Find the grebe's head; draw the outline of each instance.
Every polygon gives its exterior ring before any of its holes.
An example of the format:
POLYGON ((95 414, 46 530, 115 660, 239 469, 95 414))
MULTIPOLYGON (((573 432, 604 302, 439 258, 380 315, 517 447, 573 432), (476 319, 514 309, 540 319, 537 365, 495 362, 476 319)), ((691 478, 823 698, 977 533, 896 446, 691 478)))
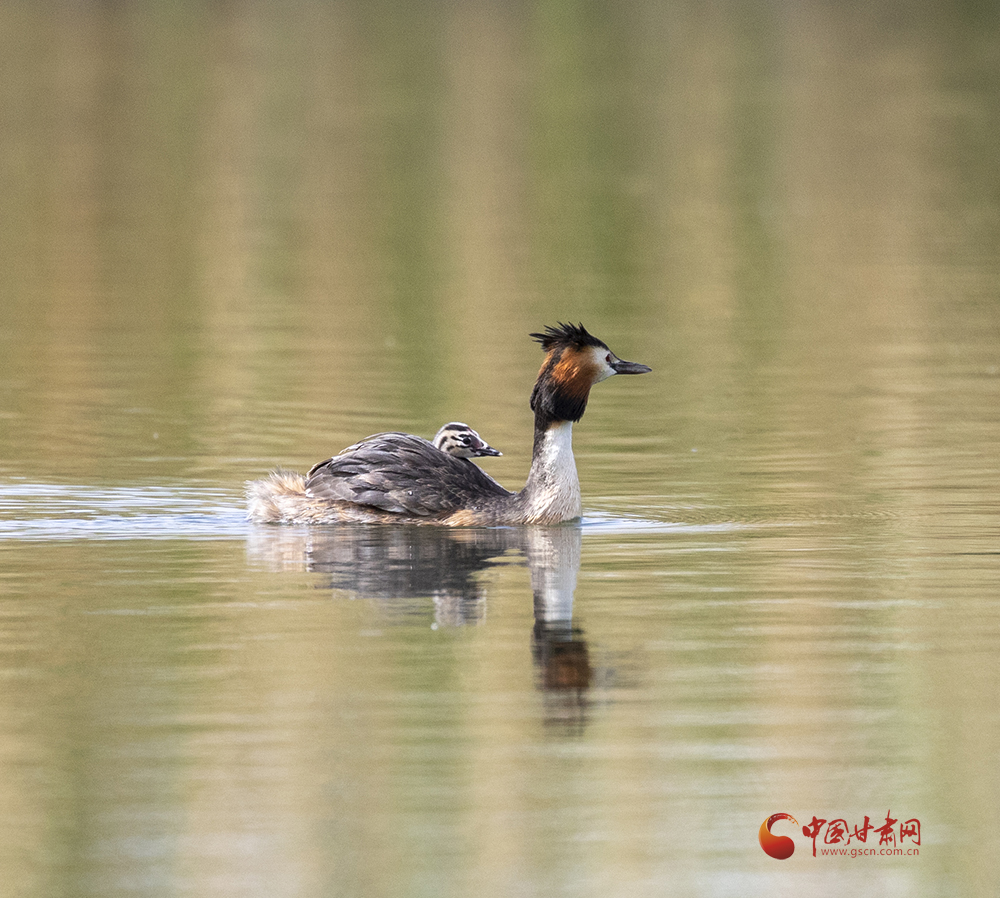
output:
POLYGON ((648 366, 619 359, 604 342, 590 334, 582 325, 560 324, 556 327, 547 327, 545 333, 534 333, 530 335, 541 344, 546 354, 531 397, 531 409, 538 415, 551 421, 578 421, 584 414, 591 386, 616 374, 642 374, 652 371, 648 366))
POLYGON ((443 426, 434 437, 433 444, 442 451, 454 456, 462 458, 470 458, 484 456, 502 456, 501 452, 490 446, 480 437, 478 433, 466 424, 459 422, 452 422, 443 426))

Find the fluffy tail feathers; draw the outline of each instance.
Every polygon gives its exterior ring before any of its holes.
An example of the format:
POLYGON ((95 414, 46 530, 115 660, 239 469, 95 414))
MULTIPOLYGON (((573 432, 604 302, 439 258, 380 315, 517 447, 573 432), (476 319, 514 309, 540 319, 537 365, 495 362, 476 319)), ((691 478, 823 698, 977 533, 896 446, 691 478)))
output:
POLYGON ((257 523, 277 523, 295 519, 300 512, 303 502, 306 498, 304 477, 300 474, 285 470, 279 469, 272 472, 266 479, 247 482, 247 520, 257 523))

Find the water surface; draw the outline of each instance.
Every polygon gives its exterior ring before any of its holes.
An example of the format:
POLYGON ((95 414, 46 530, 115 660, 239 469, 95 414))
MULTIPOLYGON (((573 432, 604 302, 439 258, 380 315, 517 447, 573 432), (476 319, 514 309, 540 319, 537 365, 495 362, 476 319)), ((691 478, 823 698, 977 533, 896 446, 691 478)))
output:
POLYGON ((1000 491, 1000 198, 997 163, 1000 33, 995 13, 955 4, 874 9, 756 3, 547 6, 315 4, 294 7, 3 7, 0 46, 8 63, 0 109, 0 862, 9 895, 837 895, 994 895, 1000 737, 1000 491), (653 366, 651 376, 602 382, 575 434, 585 518, 566 527, 482 530, 250 526, 243 520, 243 483, 279 464, 300 471, 369 433, 395 428, 431 436, 444 421, 465 420, 505 454, 482 465, 509 488, 524 483, 532 438, 528 396, 542 356, 527 334, 560 320, 581 320, 623 357, 653 366), (887 817, 922 822, 920 855, 815 857, 800 827, 815 818, 881 826, 887 817), (758 846, 760 822, 779 811, 796 816, 794 856, 777 862, 758 846))

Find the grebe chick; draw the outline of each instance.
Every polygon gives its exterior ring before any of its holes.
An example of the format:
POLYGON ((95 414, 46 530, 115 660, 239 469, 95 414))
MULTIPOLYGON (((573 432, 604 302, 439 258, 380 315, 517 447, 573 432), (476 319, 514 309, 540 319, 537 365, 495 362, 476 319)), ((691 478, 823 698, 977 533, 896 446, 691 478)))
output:
POLYGON ((502 456, 502 452, 491 447, 480 437, 478 433, 466 424, 459 422, 452 422, 443 426, 437 433, 432 441, 434 446, 447 454, 460 458, 470 459, 474 457, 489 456, 502 456))
POLYGON ((648 374, 650 367, 618 359, 602 341, 588 333, 582 325, 562 324, 531 335, 546 353, 529 401, 534 415, 534 437, 531 467, 525 487, 517 493, 506 490, 467 458, 441 451, 428 441, 407 434, 387 433, 371 437, 314 466, 306 476, 276 470, 268 479, 248 482, 248 520, 263 523, 399 523, 456 526, 490 526, 557 523, 578 518, 582 512, 580 489, 571 443, 573 423, 583 417, 592 385, 616 374, 648 374))

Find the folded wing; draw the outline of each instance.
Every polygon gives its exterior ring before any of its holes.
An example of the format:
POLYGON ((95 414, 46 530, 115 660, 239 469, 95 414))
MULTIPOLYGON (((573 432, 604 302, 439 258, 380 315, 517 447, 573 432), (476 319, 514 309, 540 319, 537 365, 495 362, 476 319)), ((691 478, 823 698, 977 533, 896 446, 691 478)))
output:
POLYGON ((473 507, 484 498, 510 496, 509 492, 469 460, 452 456, 436 448, 431 442, 410 434, 390 432, 375 435, 349 447, 336 456, 314 466, 308 473, 305 486, 307 495, 330 501, 340 501, 375 508, 387 512, 429 517, 473 507))

